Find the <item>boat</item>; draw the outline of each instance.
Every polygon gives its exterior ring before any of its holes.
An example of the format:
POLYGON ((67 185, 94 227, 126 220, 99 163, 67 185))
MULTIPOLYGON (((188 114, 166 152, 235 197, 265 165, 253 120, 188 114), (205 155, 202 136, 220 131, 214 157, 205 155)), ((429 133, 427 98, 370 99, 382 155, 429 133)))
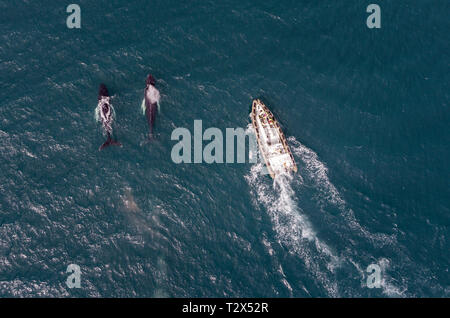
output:
POLYGON ((292 172, 297 173, 297 166, 284 134, 278 122, 272 113, 264 103, 259 99, 254 99, 252 105, 251 118, 253 127, 255 131, 258 144, 263 158, 264 158, 268 171, 273 179, 278 175, 292 172))

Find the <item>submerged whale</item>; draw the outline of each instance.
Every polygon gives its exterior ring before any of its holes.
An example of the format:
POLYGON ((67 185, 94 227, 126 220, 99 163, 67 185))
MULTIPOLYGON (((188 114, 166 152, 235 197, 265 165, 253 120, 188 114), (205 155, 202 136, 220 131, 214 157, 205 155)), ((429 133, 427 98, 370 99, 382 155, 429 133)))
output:
POLYGON ((153 76, 149 74, 146 80, 146 86, 144 99, 141 106, 144 115, 146 116, 149 127, 149 139, 151 139, 153 135, 153 131, 154 125, 156 118, 156 114, 159 107, 160 94, 158 90, 157 90, 155 86, 156 82, 153 76))
POLYGON ((119 142, 112 140, 112 123, 114 119, 114 109, 110 103, 110 97, 107 89, 105 85, 101 84, 99 89, 98 100, 98 104, 95 111, 95 116, 97 120, 102 122, 103 130, 104 134, 107 136, 107 140, 100 146, 99 151, 110 145, 123 146, 119 142))

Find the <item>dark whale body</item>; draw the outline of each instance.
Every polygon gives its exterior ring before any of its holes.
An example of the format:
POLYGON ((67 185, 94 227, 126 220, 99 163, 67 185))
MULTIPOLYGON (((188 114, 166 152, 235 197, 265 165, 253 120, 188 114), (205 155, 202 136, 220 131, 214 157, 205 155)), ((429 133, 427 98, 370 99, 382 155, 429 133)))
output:
POLYGON ((100 84, 98 96, 98 100, 101 100, 102 97, 109 97, 109 93, 105 84, 101 83, 103 84, 100 84))

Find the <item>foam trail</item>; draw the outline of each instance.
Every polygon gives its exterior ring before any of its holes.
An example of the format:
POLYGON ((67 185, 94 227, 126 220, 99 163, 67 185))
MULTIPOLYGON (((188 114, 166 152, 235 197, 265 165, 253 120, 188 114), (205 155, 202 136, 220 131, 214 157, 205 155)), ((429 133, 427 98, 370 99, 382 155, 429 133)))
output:
POLYGON ((299 165, 300 173, 306 172, 306 178, 314 183, 321 195, 318 197, 319 203, 323 204, 325 202, 334 204, 341 208, 345 208, 345 202, 341 197, 337 189, 330 181, 328 177, 328 169, 323 162, 319 160, 318 156, 315 152, 303 145, 292 136, 287 139, 296 158, 300 159, 301 164, 299 165))
MULTIPOLYGON (((372 242, 375 246, 391 243, 394 239, 390 236, 381 233, 373 234, 357 222, 353 211, 349 208, 337 189, 330 181, 328 175, 328 169, 324 163, 320 161, 316 153, 299 142, 293 137, 289 137, 288 141, 299 167, 299 173, 293 176, 282 175, 276 178, 271 186, 267 181, 267 176, 263 175, 264 163, 258 163, 252 167, 249 174, 245 177, 251 188, 253 196, 252 201, 256 207, 261 203, 270 215, 279 243, 288 248, 290 252, 300 255, 307 267, 327 291, 330 296, 339 296, 337 282, 335 278, 335 269, 344 262, 349 261, 359 270, 360 266, 351 259, 353 255, 341 256, 336 256, 328 245, 321 241, 317 236, 310 223, 297 203, 295 193, 291 185, 309 183, 318 194, 314 196, 322 213, 329 213, 325 210, 330 204, 338 207, 342 217, 351 230, 358 233, 362 237, 372 242)), ((404 294, 389 282, 390 278, 386 276, 381 285, 383 293, 389 296, 398 296, 404 294)), ((253 129, 250 124, 247 128, 247 134, 253 133, 253 129)), ((259 154, 250 154, 250 156, 259 156, 259 154)))
POLYGON ((294 155, 299 162, 299 171, 305 175, 305 179, 313 184, 314 188, 319 192, 316 198, 318 204, 323 212, 328 204, 332 204, 338 208, 343 218, 348 226, 361 237, 368 240, 376 247, 381 247, 387 244, 392 244, 396 241, 394 235, 388 235, 381 233, 372 233, 359 224, 352 209, 348 207, 346 202, 341 196, 336 188, 329 179, 328 174, 328 169, 324 163, 319 160, 318 156, 315 152, 303 145, 293 137, 289 137, 288 141, 291 146, 291 149, 294 155))
POLYGON ((382 258, 377 262, 380 266, 382 273, 381 286, 383 293, 387 295, 389 297, 405 297, 406 287, 402 290, 395 286, 391 283, 391 279, 386 273, 387 270, 389 266, 390 261, 386 258, 382 258))
POLYGON ((304 262, 307 269, 314 275, 330 296, 335 297, 339 296, 337 285, 335 281, 332 277, 335 266, 339 263, 339 258, 335 256, 329 247, 317 238, 316 234, 308 220, 296 203, 294 197, 295 194, 291 186, 292 177, 286 176, 278 176, 273 185, 267 182, 267 176, 261 174, 263 169, 263 164, 259 163, 251 167, 250 173, 245 177, 250 186, 255 197, 254 202, 262 203, 270 217, 279 243, 287 248, 290 252, 300 256, 304 262))
MULTIPOLYGON (((330 204, 336 206, 339 210, 343 219, 352 231, 361 237, 369 241, 376 247, 382 247, 387 244, 392 244, 396 243, 395 235, 388 235, 381 233, 372 233, 364 227, 360 225, 355 216, 354 212, 347 204, 330 180, 328 176, 328 169, 324 163, 320 161, 317 154, 291 136, 288 139, 292 151, 299 165, 299 172, 303 175, 305 180, 311 183, 318 192, 316 200, 323 213, 326 213, 326 207, 330 204)), ((390 281, 389 277, 385 273, 381 286, 384 294, 395 297, 402 296, 403 292, 388 282, 390 281)), ((359 270, 359 265, 353 261, 351 263, 359 270)), ((364 278, 364 273, 361 274, 364 278)), ((347 259, 351 257, 348 255, 347 259)))
MULTIPOLYGON (((283 175, 277 176, 272 185, 268 181, 268 176, 263 173, 264 163, 257 163, 251 167, 250 173, 244 176, 251 189, 253 196, 252 200, 254 205, 258 207, 261 203, 267 211, 270 217, 279 243, 287 248, 289 252, 300 256, 309 272, 313 274, 322 286, 331 297, 339 297, 338 287, 334 278, 334 269, 340 263, 340 259, 336 256, 328 246, 318 238, 311 224, 298 205, 295 198, 295 193, 291 186, 295 178, 298 180, 298 176, 283 175)), ((250 125, 247 129, 247 134, 253 133, 250 125)), ((254 156, 258 154, 250 154, 250 156, 254 156)))
MULTIPOLYGON (((401 290, 390 282, 393 280, 388 276, 386 272, 389 266, 390 262, 387 258, 381 258, 375 263, 380 266, 381 272, 381 280, 380 284, 382 293, 389 297, 393 297, 397 298, 406 297, 406 287, 401 290)), ((348 260, 358 271, 362 278, 361 284, 361 288, 367 288, 367 272, 356 262, 350 257, 348 260)))

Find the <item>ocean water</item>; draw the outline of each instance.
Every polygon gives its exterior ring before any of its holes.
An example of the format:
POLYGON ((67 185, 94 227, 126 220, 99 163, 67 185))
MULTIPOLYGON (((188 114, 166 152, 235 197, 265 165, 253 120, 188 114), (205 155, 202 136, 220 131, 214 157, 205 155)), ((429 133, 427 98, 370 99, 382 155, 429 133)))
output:
POLYGON ((368 1, 357 0, 333 1, 234 1, 142 1, 75 1, 81 8, 81 29, 66 28, 66 1, 0 1, 0 297, 449 297, 450 134, 449 130, 450 2, 446 0, 374 1, 381 6, 381 30, 366 27, 368 1), (251 100, 258 97, 263 98, 281 122, 299 169, 299 174, 273 179, 261 173, 263 164, 173 164, 171 132, 178 127, 193 129, 194 119, 202 119, 204 128, 248 127, 251 100), (124 146, 97 151, 105 139, 94 117, 99 83, 107 84, 115 110, 114 135, 124 146), (145 144, 148 128, 140 107, 148 72, 155 76, 161 95, 161 110, 155 126, 156 139, 145 144), (77 264, 81 270, 81 289, 66 286, 68 264, 77 264), (376 264, 381 268, 380 288, 367 288, 368 265, 376 264))

